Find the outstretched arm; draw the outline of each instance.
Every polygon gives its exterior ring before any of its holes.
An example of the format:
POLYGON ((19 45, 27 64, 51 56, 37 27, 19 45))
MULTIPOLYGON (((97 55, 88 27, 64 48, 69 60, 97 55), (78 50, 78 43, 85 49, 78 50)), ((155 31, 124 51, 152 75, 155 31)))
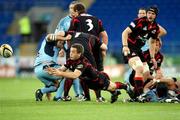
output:
POLYGON ((74 79, 78 78, 81 74, 81 71, 76 69, 75 70, 74 72, 68 71, 62 71, 56 68, 50 68, 52 67, 46 69, 46 70, 50 75, 59 76, 67 78, 74 79))
POLYGON ((49 34, 46 36, 46 40, 49 42, 56 41, 63 41, 70 40, 72 36, 69 34, 65 36, 65 32, 63 31, 61 31, 55 34, 49 34))

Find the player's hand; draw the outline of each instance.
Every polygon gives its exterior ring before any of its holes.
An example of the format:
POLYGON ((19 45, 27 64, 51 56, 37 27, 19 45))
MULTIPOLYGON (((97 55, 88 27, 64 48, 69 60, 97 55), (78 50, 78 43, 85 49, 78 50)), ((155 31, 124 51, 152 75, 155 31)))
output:
POLYGON ((49 42, 56 41, 56 35, 54 34, 48 34, 46 37, 46 41, 49 42))
POLYGON ((65 38, 65 40, 69 40, 73 37, 71 35, 67 35, 65 38))
POLYGON ((64 49, 61 49, 59 52, 59 57, 64 57, 65 56, 65 52, 64 49))
POLYGON ((155 77, 152 81, 153 84, 159 83, 160 81, 160 79, 155 79, 155 77))
POLYGON ((130 54, 130 51, 128 47, 127 46, 123 46, 123 52, 124 56, 128 56, 126 55, 130 54))
POLYGON ((100 46, 101 49, 107 51, 108 49, 107 45, 105 43, 101 43, 103 44, 100 46))
POLYGON ((48 74, 56 76, 61 76, 61 71, 58 70, 58 69, 50 67, 49 67, 45 69, 48 73, 48 74))
POLYGON ((154 66, 155 71, 157 68, 157 62, 153 57, 151 60, 154 66))

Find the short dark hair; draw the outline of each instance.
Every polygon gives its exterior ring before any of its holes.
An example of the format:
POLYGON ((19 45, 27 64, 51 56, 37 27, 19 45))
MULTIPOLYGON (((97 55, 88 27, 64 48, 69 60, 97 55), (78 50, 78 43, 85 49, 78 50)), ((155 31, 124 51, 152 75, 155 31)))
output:
POLYGON ((77 11, 79 15, 86 12, 85 7, 86 6, 82 3, 77 3, 76 5, 75 3, 74 10, 76 13, 77 11))
POLYGON ((146 12, 146 8, 142 7, 138 9, 138 11, 141 10, 145 10, 146 12))
POLYGON ((81 53, 83 56, 84 52, 84 47, 81 45, 83 44, 75 43, 70 47, 75 48, 77 49, 77 53, 81 53))
POLYGON ((168 88, 166 83, 162 82, 161 82, 156 85, 156 89, 158 97, 163 98, 167 97, 168 93, 168 88))
POLYGON ((149 9, 148 7, 146 12, 151 11, 155 13, 157 17, 159 10, 158 8, 155 4, 154 6, 150 6, 149 9))

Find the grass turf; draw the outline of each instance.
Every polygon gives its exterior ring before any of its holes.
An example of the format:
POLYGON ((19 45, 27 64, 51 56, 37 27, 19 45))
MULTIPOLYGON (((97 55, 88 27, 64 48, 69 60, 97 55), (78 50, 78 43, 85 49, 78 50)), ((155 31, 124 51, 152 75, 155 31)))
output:
MULTIPOLYGON (((34 93, 36 89, 42 87, 41 82, 35 78, 26 78, 0 79, 0 120, 56 120, 54 119, 61 120, 162 120, 180 120, 180 104, 156 103, 122 103, 122 99, 128 97, 124 94, 122 94, 117 102, 113 104, 108 103, 96 103, 95 98, 93 93, 91 93, 92 97, 92 101, 86 102, 77 102, 74 97, 71 102, 67 102, 59 101, 61 102, 48 101, 44 99, 42 102, 36 102, 34 98, 34 93)), ((108 101, 110 97, 110 93, 102 92, 103 95, 108 101)), ((73 96, 73 92, 71 91, 70 95, 73 96)))

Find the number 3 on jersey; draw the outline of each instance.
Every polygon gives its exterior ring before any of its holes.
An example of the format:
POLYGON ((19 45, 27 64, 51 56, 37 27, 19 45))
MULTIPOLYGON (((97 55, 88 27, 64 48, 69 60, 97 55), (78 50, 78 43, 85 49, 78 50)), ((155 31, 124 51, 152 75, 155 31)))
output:
POLYGON ((89 26, 88 32, 89 31, 91 31, 92 30, 94 26, 93 27, 92 20, 91 19, 87 19, 86 21, 88 26, 89 26))

